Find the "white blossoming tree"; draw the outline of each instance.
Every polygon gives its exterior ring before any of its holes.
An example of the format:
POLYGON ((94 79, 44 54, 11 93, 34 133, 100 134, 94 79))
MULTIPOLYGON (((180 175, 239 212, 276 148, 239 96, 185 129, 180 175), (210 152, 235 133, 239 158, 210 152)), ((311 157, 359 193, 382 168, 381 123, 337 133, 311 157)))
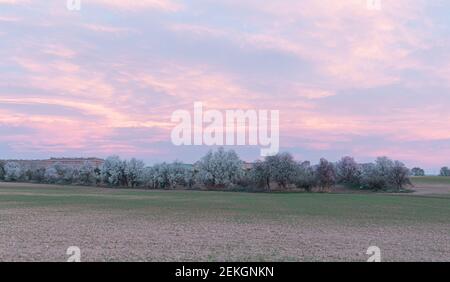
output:
POLYGON ((7 162, 4 167, 4 175, 5 181, 19 181, 23 175, 23 171, 21 166, 19 163, 15 162, 7 162))
POLYGON ((216 152, 210 151, 195 165, 198 171, 197 178, 199 182, 207 186, 218 187, 224 188, 223 187, 235 185, 243 174, 243 164, 234 150, 225 151, 223 148, 219 148, 216 152))

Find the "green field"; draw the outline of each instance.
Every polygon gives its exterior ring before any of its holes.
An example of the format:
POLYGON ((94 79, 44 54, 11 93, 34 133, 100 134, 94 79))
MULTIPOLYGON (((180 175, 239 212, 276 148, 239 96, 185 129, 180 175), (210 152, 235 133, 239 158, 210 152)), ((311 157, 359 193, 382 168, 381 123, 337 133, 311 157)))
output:
POLYGON ((450 185, 450 177, 431 176, 424 176, 422 177, 413 177, 411 178, 413 183, 416 184, 435 184, 450 185))
POLYGON ((287 216, 307 216, 337 220, 374 220, 390 222, 406 221, 421 222, 450 222, 450 200, 441 198, 429 198, 404 195, 366 194, 329 194, 307 193, 247 193, 225 192, 185 191, 162 191, 75 187, 53 186, 37 189, 30 185, 24 185, 12 188, 0 188, 0 209, 12 207, 41 207, 74 208, 100 210, 156 210, 160 213, 178 213, 190 216, 205 214, 221 214, 227 212, 242 217, 283 218, 287 216))
POLYGON ((292 260, 296 261, 325 260, 365 260, 365 249, 371 245, 376 245, 385 250, 386 260, 449 260, 450 197, 424 197, 412 195, 367 194, 249 193, 182 191, 158 191, 0 183, 0 224, 4 227, 0 233, 0 260, 64 260, 64 248, 74 245, 84 246, 85 260, 134 260, 157 261, 190 260, 292 260))

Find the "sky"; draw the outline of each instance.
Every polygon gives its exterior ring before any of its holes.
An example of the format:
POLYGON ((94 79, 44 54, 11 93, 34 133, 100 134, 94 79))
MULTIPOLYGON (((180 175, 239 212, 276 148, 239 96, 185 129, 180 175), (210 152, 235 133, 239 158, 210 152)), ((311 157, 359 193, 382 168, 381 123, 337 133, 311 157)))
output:
MULTIPOLYGON (((419 166, 436 173, 441 166, 450 164, 450 0, 381 0, 381 9, 374 9, 364 0, 179 0, 81 0, 81 10, 68 10, 66 0, 0 0, 0 159, 31 159, 53 157, 104 157, 115 154, 125 158, 136 157, 149 163, 178 160, 191 163, 211 148, 204 146, 174 146, 169 136, 174 125, 170 118, 175 110, 193 111, 193 103, 200 100, 208 109, 259 109, 280 110, 280 151, 289 151, 299 160, 317 161, 322 157, 334 161, 345 155, 351 155, 361 162, 373 161, 377 156, 386 156, 403 161, 409 166, 419 166)), ((259 146, 233 146, 235 150, 247 161, 259 158, 259 146)))

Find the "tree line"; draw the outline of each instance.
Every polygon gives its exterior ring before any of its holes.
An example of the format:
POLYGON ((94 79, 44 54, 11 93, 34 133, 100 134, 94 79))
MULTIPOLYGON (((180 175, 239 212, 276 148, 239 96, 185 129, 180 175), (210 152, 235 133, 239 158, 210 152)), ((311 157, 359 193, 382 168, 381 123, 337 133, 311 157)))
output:
MULTIPOLYGON (((411 170, 411 175, 414 176, 425 176, 425 172, 423 169, 416 167, 412 169, 411 170)), ((450 177, 450 168, 446 166, 445 166, 440 169, 440 171, 439 176, 444 177, 450 177)))
POLYGON ((124 160, 117 156, 109 156, 101 167, 94 167, 91 163, 87 162, 80 166, 71 166, 57 163, 46 168, 42 167, 30 168, 23 167, 17 162, 0 162, 0 180, 12 182, 16 181, 40 183, 106 186, 111 187, 123 187, 155 189, 192 189, 215 190, 251 191, 286 191, 294 189, 302 189, 309 192, 330 192, 336 184, 357 188, 377 191, 382 190, 394 190, 399 191, 411 184, 409 176, 422 172, 414 169, 410 171, 402 162, 392 160, 386 157, 379 157, 373 163, 359 164, 351 157, 344 157, 334 164, 323 158, 313 166, 309 161, 297 162, 290 153, 281 153, 254 162, 250 167, 246 167, 235 151, 221 148, 209 152, 193 165, 187 165, 177 161, 172 163, 162 163, 147 167, 144 162, 136 159, 124 160))

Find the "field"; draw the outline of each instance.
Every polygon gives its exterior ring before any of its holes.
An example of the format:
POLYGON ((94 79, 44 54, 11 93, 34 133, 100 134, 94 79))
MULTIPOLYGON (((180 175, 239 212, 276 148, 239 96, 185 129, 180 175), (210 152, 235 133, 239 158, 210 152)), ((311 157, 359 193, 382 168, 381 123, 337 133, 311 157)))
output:
POLYGON ((69 246, 81 247, 81 261, 328 261, 367 261, 366 249, 370 246, 378 246, 381 250, 382 261, 450 261, 450 184, 441 179, 414 178, 418 192, 400 195, 343 193, 335 194, 282 193, 264 194, 219 192, 130 190, 84 187, 40 185, 14 183, 0 183, 0 261, 63 261, 67 259, 66 251, 69 246))
POLYGON ((413 188, 415 191, 414 195, 426 195, 445 196, 450 197, 450 177, 425 176, 426 177, 413 177, 412 180, 414 186, 413 188))

